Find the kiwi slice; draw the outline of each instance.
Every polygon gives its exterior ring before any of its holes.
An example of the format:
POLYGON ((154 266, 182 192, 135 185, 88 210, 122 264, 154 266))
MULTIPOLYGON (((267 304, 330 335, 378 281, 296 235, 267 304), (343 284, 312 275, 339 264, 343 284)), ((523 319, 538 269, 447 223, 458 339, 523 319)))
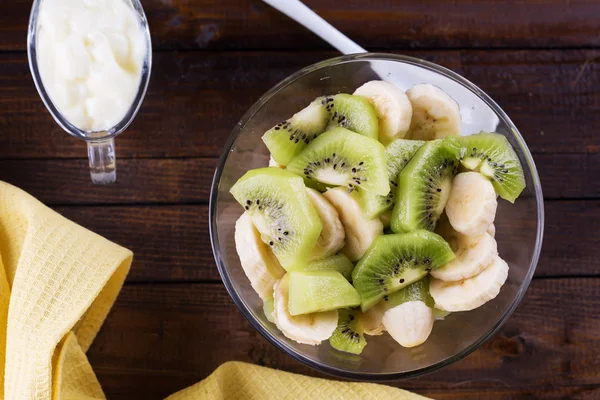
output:
POLYGON ((318 239, 322 229, 322 224, 316 211, 309 200, 303 180, 290 172, 276 167, 268 167, 249 171, 234 184, 230 191, 233 196, 245 209, 249 214, 263 241, 268 244, 283 267, 287 269, 299 268, 307 263, 311 259, 313 249, 318 239))
POLYGON ((396 203, 393 210, 391 225, 393 231, 399 233, 422 229, 433 230, 447 202, 453 179, 458 170, 460 146, 456 138, 446 138, 448 139, 430 141, 423 145, 400 173, 396 190, 396 203))
POLYGON ((343 128, 336 128, 318 136, 298 155, 288 164, 287 170, 304 177, 308 186, 315 182, 331 186, 345 186, 350 192, 357 188, 376 194, 387 195, 390 189, 387 177, 385 162, 385 148, 377 140, 366 137, 343 128))
POLYGON ((343 254, 339 254, 331 256, 325 258, 309 262, 306 266, 301 269, 304 271, 336 271, 342 274, 347 280, 351 280, 351 274, 354 267, 353 263, 343 254))
POLYGON ((400 173, 417 151, 425 142, 416 140, 397 139, 392 142, 386 147, 385 154, 387 169, 387 173, 391 189, 387 196, 375 195, 360 190, 361 195, 362 205, 366 215, 369 218, 375 218, 394 206, 397 186, 397 180, 400 173))
POLYGON ((329 114, 326 108, 325 98, 322 97, 315 100, 305 108, 292 116, 291 118, 276 125, 265 133, 261 138, 271 153, 274 160, 279 164, 284 166, 288 164, 291 159, 298 154, 317 136, 324 131, 329 119, 329 114))
POLYGON ((359 312, 358 310, 341 309, 338 313, 338 325, 329 340, 330 345, 337 350, 353 354, 360 354, 367 344, 363 334, 363 330, 360 325, 358 316, 359 312))
POLYGON ((389 295, 410 284, 423 278, 430 270, 438 268, 455 258, 454 254, 448 244, 437 234, 424 230, 420 230, 410 233, 386 235, 376 238, 373 244, 356 266, 352 273, 353 283, 361 298, 361 308, 364 313, 386 295, 389 295))
POLYGON ((332 97, 330 96, 325 99, 326 109, 330 115, 328 125, 328 129, 337 126, 345 128, 360 134, 377 140, 378 136, 379 124, 375 109, 368 99, 364 97, 347 94, 338 94, 332 97))
POLYGON ((298 272, 294 271, 289 273, 289 295, 288 308, 291 315, 297 315, 328 311, 342 308, 358 306, 361 302, 360 296, 354 287, 337 271, 314 271, 298 272))
POLYGON ((425 277, 407 286, 388 296, 389 295, 384 296, 383 299, 385 305, 385 309, 389 309, 410 301, 422 301, 429 307, 433 309, 435 302, 429 293, 429 276, 425 276, 425 277))
POLYGON ((462 146, 460 160, 463 166, 469 169, 478 171, 482 174, 490 179, 498 195, 504 199, 513 203, 524 189, 526 185, 523 170, 517 155, 505 136, 497 133, 493 133, 481 132, 481 133, 460 138, 460 143, 462 146))

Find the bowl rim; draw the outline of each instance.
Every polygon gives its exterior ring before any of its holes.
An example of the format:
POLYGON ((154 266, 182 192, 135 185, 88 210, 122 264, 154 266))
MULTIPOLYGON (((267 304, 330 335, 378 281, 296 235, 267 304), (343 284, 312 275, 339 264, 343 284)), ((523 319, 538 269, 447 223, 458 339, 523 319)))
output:
POLYGON ((417 377, 430 373, 462 359, 477 349, 493 336, 501 328, 521 302, 530 284, 539 260, 543 240, 544 222, 544 203, 540 179, 532 156, 522 136, 512 121, 496 102, 481 89, 465 78, 449 69, 429 61, 409 56, 386 53, 360 53, 330 58, 305 67, 289 76, 271 88, 256 101, 237 123, 224 146, 216 167, 212 183, 209 204, 209 230, 212 249, 219 273, 227 291, 242 314, 259 333, 278 349, 300 362, 314 369, 331 375, 348 379, 370 381, 390 381, 417 377), (536 240, 535 246, 527 274, 522 282, 518 293, 500 319, 475 341, 462 350, 447 358, 426 367, 402 372, 384 373, 358 372, 325 365, 311 359, 291 348, 267 331, 253 315, 236 291, 228 274, 221 253, 216 221, 216 211, 219 185, 225 163, 236 140, 254 114, 281 90, 304 76, 322 68, 361 60, 379 60, 406 63, 431 70, 455 81, 470 90, 489 106, 510 128, 522 151, 531 172, 538 214, 536 240))

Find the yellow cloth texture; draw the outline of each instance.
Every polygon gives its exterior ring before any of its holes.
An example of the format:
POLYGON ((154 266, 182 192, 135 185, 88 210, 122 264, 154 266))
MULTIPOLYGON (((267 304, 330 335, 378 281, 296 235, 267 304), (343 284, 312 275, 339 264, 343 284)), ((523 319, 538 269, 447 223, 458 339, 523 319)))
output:
MULTIPOLYGON (((85 354, 115 301, 131 265, 133 253, 66 219, 23 191, 0 181, 0 378, 0 400, 97 400, 106 398, 85 354)), ((229 362, 222 365, 206 379, 169 397, 169 400, 267 399, 425 399, 420 396, 398 389, 376 384, 341 382, 303 376, 238 362, 229 362)))
POLYGON ((166 400, 258 400, 268 399, 289 400, 362 400, 366 399, 373 400, 395 399, 400 400, 421 400, 427 398, 407 391, 378 384, 335 381, 305 376, 240 362, 227 362, 219 367, 208 377, 202 381, 167 398, 166 400))

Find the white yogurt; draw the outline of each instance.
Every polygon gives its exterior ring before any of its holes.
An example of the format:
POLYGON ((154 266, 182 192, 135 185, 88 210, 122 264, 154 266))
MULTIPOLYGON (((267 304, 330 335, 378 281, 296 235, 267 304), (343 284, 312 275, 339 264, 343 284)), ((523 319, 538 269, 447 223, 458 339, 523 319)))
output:
POLYGON ((147 52, 145 36, 136 14, 126 0, 43 0, 40 6, 36 48, 38 64, 43 84, 54 104, 62 115, 72 124, 82 130, 95 131, 108 130, 121 121, 129 109, 137 93, 140 81, 143 63, 147 52))

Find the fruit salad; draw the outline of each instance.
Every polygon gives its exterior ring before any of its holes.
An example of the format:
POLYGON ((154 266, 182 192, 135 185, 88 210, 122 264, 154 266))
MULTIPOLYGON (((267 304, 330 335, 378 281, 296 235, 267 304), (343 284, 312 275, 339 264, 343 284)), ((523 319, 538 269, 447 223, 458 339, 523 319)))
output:
POLYGON ((443 319, 450 313, 473 310, 494 299, 507 279, 509 267, 498 253, 494 222, 499 197, 513 203, 526 186, 518 156, 502 134, 461 132, 461 116, 459 106, 448 94, 432 84, 419 84, 405 92, 387 81, 369 81, 350 94, 327 95, 316 99, 305 108, 266 132, 262 138, 271 155, 268 167, 250 170, 233 185, 230 192, 244 209, 235 226, 235 242, 241 265, 253 288, 263 301, 265 315, 287 338, 303 344, 318 345, 325 341, 339 351, 360 354, 368 343, 367 337, 387 333, 402 347, 415 347, 427 341, 436 320, 443 319))

